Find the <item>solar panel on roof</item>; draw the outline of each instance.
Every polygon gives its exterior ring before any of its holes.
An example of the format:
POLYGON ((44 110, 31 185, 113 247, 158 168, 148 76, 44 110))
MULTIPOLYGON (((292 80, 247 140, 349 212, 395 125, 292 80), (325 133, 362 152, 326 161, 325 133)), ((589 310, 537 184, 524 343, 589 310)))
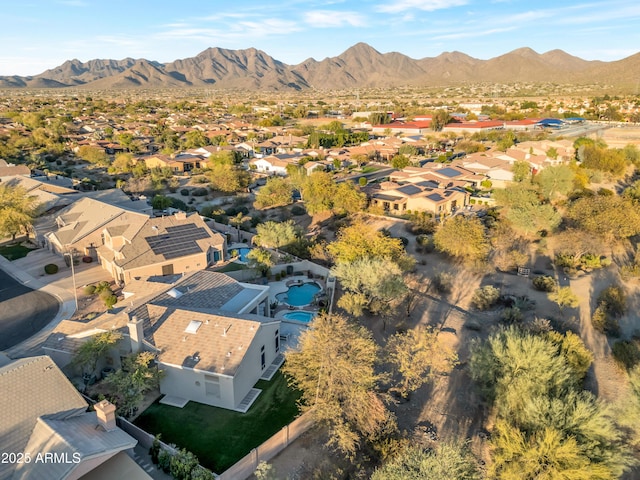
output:
POLYGON ((460 171, 450 168, 443 168, 439 170, 436 171, 439 173, 449 178, 457 177, 458 176, 462 175, 460 171))
POLYGON ((167 233, 144 238, 155 255, 162 255, 166 259, 171 259, 202 252, 196 241, 210 237, 204 228, 191 224, 170 227, 166 227, 167 233))

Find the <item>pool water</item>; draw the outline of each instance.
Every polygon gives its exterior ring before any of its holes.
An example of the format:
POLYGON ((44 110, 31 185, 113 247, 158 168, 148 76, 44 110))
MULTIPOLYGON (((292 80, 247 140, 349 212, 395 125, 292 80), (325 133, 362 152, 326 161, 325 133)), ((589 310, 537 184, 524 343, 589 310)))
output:
POLYGON ((315 313, 311 312, 303 311, 297 311, 293 312, 288 312, 284 314, 283 319, 296 321, 300 322, 307 323, 311 322, 315 317, 315 313))
POLYGON ((244 247, 243 247, 235 249, 231 249, 227 252, 231 255, 231 252, 235 250, 236 251, 238 252, 238 258, 235 260, 244 263, 248 263, 247 255, 252 249, 253 248, 244 247))
POLYGON ((285 292, 280 293, 276 295, 276 299, 280 302, 293 306, 303 306, 311 304, 314 297, 322 288, 315 282, 309 282, 301 285, 296 285, 292 286, 285 292))

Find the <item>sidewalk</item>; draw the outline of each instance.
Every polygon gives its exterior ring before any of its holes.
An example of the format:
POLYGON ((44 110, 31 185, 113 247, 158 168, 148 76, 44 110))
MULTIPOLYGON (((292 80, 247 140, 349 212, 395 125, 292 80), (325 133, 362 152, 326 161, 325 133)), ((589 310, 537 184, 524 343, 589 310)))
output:
MULTIPOLYGON (((76 307, 71 269, 66 267, 62 258, 51 253, 46 250, 40 249, 31 253, 26 257, 11 262, 0 255, 0 268, 19 282, 30 288, 48 293, 58 300, 60 307, 56 316, 41 331, 19 344, 6 350, 6 354, 13 358, 42 354, 40 346, 57 325, 63 320, 70 319, 76 311, 76 307), (44 275, 43 268, 46 263, 55 263, 60 266, 60 271, 53 275, 44 275), (36 276, 41 272, 40 278, 36 276)), ((81 264, 75 269, 76 285, 79 290, 83 285, 103 280, 110 280, 110 275, 96 264, 81 264)))

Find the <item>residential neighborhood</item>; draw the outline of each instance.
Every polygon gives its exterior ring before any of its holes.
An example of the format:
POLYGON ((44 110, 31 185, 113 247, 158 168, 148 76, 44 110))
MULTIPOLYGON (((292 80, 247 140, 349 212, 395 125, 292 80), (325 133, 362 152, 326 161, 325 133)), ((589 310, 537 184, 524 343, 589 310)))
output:
MULTIPOLYGON (((636 478, 638 454, 640 356, 638 302, 640 218, 640 130, 635 122, 640 106, 633 96, 595 99, 592 95, 496 98, 481 85, 471 92, 387 90, 384 102, 376 89, 341 94, 257 95, 228 94, 224 98, 177 91, 155 96, 128 92, 24 96, 0 91, 0 393, 2 451, 13 454, 0 464, 0 479, 27 478, 397 478, 415 454, 426 462, 450 449, 474 478, 502 478, 528 467, 523 457, 537 455, 542 431, 554 449, 569 448, 585 468, 606 472, 601 478, 636 478), (568 416, 587 410, 602 430, 554 424, 555 413, 568 416), (508 358, 519 360, 527 375, 518 376, 508 358), (509 438, 521 438, 522 452, 509 438), (606 455, 595 455, 593 440, 606 455)), ((521 478, 538 478, 535 468, 521 478)))

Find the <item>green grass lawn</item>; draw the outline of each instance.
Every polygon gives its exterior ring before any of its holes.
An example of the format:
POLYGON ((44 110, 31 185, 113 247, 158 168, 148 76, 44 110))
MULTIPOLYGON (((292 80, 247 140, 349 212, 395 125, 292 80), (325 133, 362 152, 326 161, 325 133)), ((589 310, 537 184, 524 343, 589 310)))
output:
POLYGON ((4 245, 0 246, 0 254, 6 258, 11 261, 21 258, 26 257, 28 253, 33 250, 25 247, 20 244, 14 244, 12 245, 4 245))
POLYGON ((246 265, 234 262, 229 263, 218 270, 217 271, 222 273, 236 271, 245 269, 249 268, 246 265))
POLYGON ((284 376, 278 371, 270 382, 260 381, 255 386, 263 391, 247 413, 243 414, 190 401, 183 409, 154 403, 134 423, 153 435, 160 433, 164 443, 173 443, 194 453, 202 465, 217 473, 221 473, 262 443, 294 419, 298 413, 297 400, 300 394, 288 387, 284 376))
POLYGON ((380 170, 380 167, 370 166, 365 166, 364 168, 363 166, 361 173, 365 174, 370 173, 376 172, 376 171, 380 170))

